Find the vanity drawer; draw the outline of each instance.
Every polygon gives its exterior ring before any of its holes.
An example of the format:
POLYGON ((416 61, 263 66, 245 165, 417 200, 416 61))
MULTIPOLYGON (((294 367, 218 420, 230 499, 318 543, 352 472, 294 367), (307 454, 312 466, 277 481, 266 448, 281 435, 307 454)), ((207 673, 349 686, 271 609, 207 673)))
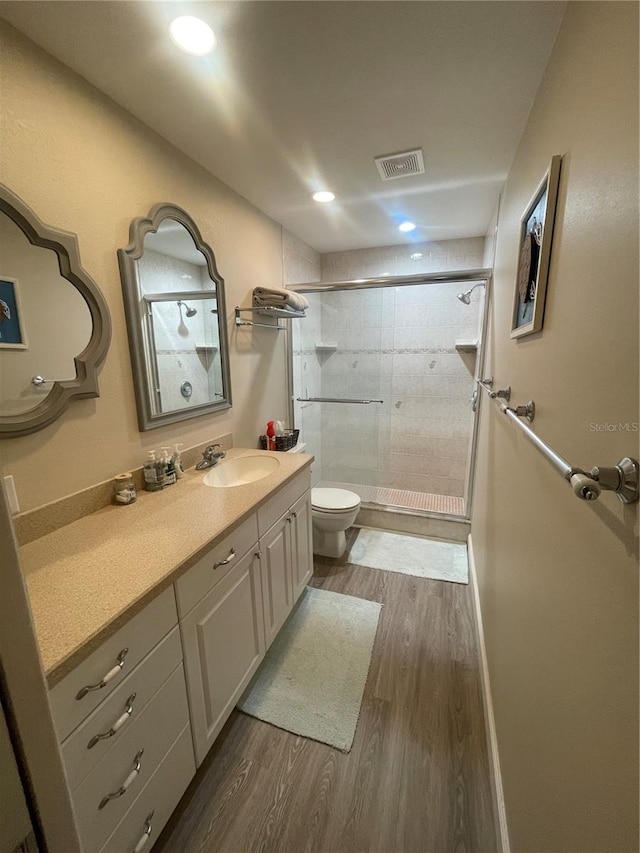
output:
POLYGON ((189 726, 186 726, 146 786, 102 849, 100 853, 131 853, 135 850, 149 850, 156 840, 195 774, 195 766, 189 726), (147 843, 143 846, 139 845, 149 827, 147 843))
POLYGON ((169 587, 145 608, 134 616, 50 691, 49 698, 54 722, 61 743, 113 690, 142 659, 177 623, 177 614, 173 587, 169 587), (83 693, 83 687, 101 684, 105 680, 104 686, 83 693), (117 667, 118 655, 124 655, 122 668, 117 667))
POLYGON ((220 541, 184 575, 176 581, 175 585, 178 610, 181 619, 197 604, 201 601, 214 586, 221 581, 256 543, 258 539, 257 515, 253 514, 220 541), (231 556, 229 563, 214 568, 215 563, 227 560, 231 556))
POLYGON ((310 478, 310 469, 306 468, 281 490, 258 509, 258 526, 260 536, 264 535, 293 504, 311 487, 310 478))
POLYGON ((113 691, 109 697, 62 743, 61 751, 69 786, 73 791, 94 766, 104 758, 126 737, 166 679, 182 660, 182 649, 179 630, 176 626, 156 647, 113 691), (111 737, 100 739, 89 748, 92 738, 100 734, 108 733, 117 721, 121 720, 128 707, 128 699, 132 710, 111 737))
POLYGON ((120 822, 161 763, 189 721, 183 666, 180 664, 148 704, 137 720, 111 752, 96 765, 72 795, 75 814, 84 853, 92 853, 99 850, 120 822), (121 795, 117 794, 125 783, 127 788, 121 795), (116 795, 107 800, 109 794, 116 795))

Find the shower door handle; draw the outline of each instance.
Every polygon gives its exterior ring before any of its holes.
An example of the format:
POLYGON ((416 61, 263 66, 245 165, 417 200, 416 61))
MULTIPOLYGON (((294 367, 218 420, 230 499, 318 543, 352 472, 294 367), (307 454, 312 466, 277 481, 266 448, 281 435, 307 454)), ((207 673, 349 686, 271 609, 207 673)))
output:
POLYGON ((380 399, 350 399, 340 398, 318 397, 310 397, 304 398, 298 397, 295 401, 302 402, 321 402, 342 403, 359 404, 384 403, 384 401, 380 399))

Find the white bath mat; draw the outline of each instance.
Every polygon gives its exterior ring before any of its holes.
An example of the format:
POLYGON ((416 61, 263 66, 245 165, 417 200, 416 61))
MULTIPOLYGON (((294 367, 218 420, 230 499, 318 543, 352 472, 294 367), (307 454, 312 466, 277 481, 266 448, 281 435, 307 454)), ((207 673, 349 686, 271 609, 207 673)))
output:
POLYGON ((466 544, 462 543, 454 543, 363 528, 359 532, 347 558, 349 563, 358 565, 420 577, 465 584, 468 584, 468 565, 466 544))
POLYGON ((274 641, 252 681, 238 703, 238 708, 248 714, 286 730, 328 744, 346 752, 351 749, 358 719, 382 604, 332 592, 306 587, 297 606, 274 641))

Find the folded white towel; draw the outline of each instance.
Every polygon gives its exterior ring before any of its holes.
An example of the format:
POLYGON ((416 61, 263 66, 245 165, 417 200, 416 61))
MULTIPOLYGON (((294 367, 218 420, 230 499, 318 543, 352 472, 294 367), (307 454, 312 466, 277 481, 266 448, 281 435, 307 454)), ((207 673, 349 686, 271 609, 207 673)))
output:
POLYGON ((281 288, 272 288, 258 287, 253 289, 253 305, 256 307, 280 307, 300 311, 305 311, 309 306, 308 300, 301 294, 281 288))

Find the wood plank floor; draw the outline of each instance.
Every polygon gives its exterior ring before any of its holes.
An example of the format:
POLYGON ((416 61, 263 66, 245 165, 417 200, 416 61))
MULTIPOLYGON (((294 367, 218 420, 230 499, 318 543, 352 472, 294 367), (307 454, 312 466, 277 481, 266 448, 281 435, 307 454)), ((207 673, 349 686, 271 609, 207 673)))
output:
POLYGON ((368 853, 496 853, 478 661, 469 587, 350 565, 343 559, 316 558, 313 586, 377 601, 383 604, 374 650, 353 747, 349 754, 281 730, 235 710, 155 846, 154 853, 368 853))

